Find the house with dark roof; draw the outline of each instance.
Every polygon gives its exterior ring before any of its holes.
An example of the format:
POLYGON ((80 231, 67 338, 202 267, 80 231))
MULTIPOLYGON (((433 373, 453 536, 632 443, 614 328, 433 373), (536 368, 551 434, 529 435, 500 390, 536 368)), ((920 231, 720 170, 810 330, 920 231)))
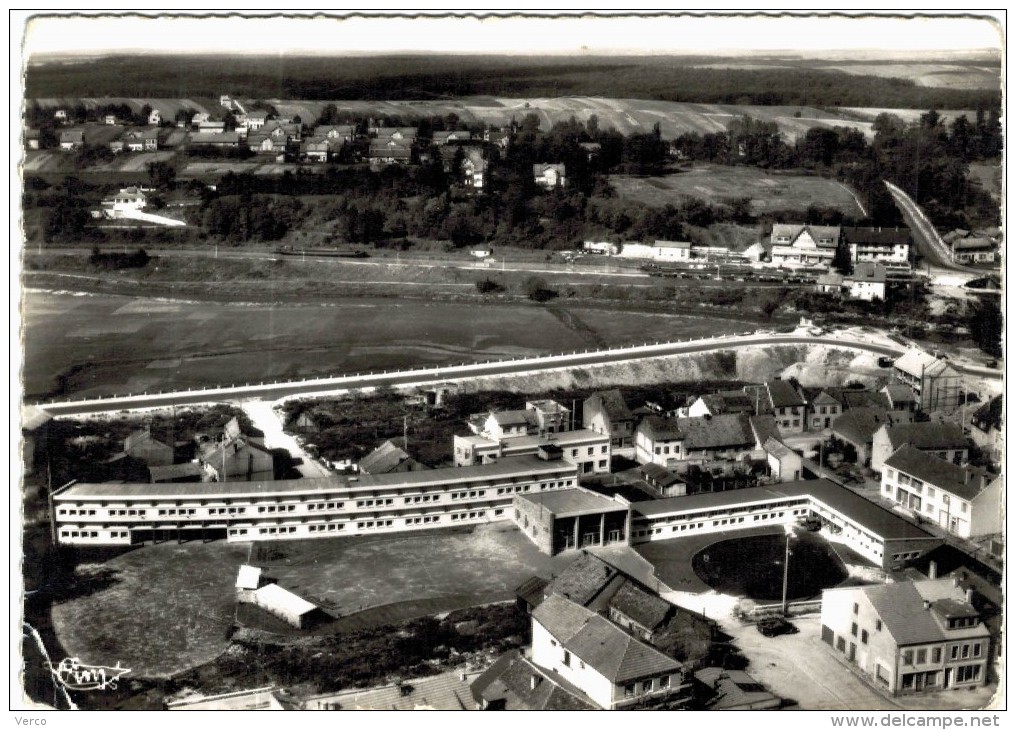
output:
POLYGON ((141 461, 150 467, 155 466, 167 466, 174 464, 174 449, 172 445, 163 442, 153 437, 150 430, 146 428, 133 431, 124 441, 123 452, 141 461))
POLYGON ((976 409, 971 419, 971 435, 976 444, 994 461, 1000 459, 1004 444, 1004 431, 1002 427, 1004 413, 1003 396, 998 395, 976 409))
POLYGON ((603 709, 616 709, 631 706, 688 701, 684 665, 633 636, 606 618, 557 594, 552 594, 532 612, 532 662, 574 685, 593 703, 603 709))
POLYGON ((911 237, 909 228, 869 227, 842 227, 842 237, 850 252, 851 261, 855 264, 867 262, 878 263, 888 266, 901 267, 909 265, 911 237))
POLYGON ((770 414, 774 416, 782 434, 803 432, 806 426, 806 414, 807 402, 802 393, 789 381, 776 379, 768 381, 760 386, 746 386, 744 390, 756 404, 756 414, 770 414))
POLYGON ((912 348, 893 362, 893 376, 895 380, 910 387, 914 394, 919 408, 924 411, 948 410, 959 406, 963 395, 961 375, 944 359, 938 358, 918 348, 912 348))
POLYGON ((822 593, 821 640, 844 656, 876 687, 893 695, 926 693, 983 686, 988 681, 991 643, 989 631, 971 600, 973 596, 958 585, 958 578, 939 579, 827 589, 822 593))
POLYGON ((59 148, 64 151, 73 151, 81 148, 84 144, 84 135, 82 131, 78 130, 72 130, 70 131, 61 131, 59 138, 59 148))
POLYGON ((636 459, 642 464, 654 463, 667 468, 674 468, 681 464, 700 463, 718 460, 738 460, 748 456, 762 447, 757 441, 748 415, 741 413, 691 418, 666 419, 659 416, 651 416, 643 419, 636 430, 636 459))
POLYGON ((908 445, 903 445, 885 461, 882 471, 882 495, 906 509, 915 516, 934 522, 951 533, 963 538, 1000 534, 1003 530, 1002 477, 977 467, 956 465, 908 445))
POLYGON ((879 472, 888 458, 904 445, 909 445, 926 453, 955 464, 965 464, 969 455, 969 444, 961 426, 955 423, 943 422, 918 422, 896 424, 886 423, 873 435, 871 468, 879 472))
POLYGON ((831 264, 839 244, 841 234, 839 226, 819 226, 795 224, 774 224, 771 235, 771 261, 776 266, 790 268, 811 267, 828 268, 831 264))
POLYGON ((687 412, 681 414, 689 417, 708 416, 714 416, 735 413, 745 413, 754 416, 755 408, 753 399, 746 393, 742 391, 721 391, 716 393, 704 395, 695 398, 687 408, 687 412))
POLYGON ((384 474, 426 470, 428 467, 412 458, 398 442, 404 443, 402 439, 389 439, 361 459, 358 466, 358 471, 363 474, 384 474))
MULTIPOLYGON (((587 429, 610 436, 612 449, 633 449, 636 419, 618 389, 595 392, 583 402, 582 410, 583 426, 587 429)), ((632 455, 621 452, 616 452, 622 455, 632 455)))
POLYGON ((809 400, 807 421, 809 430, 820 430, 830 428, 835 420, 843 413, 843 405, 824 388, 809 400))
POLYGON ((782 703, 781 699, 769 691, 766 687, 745 671, 718 667, 710 667, 694 672, 700 703, 704 709, 712 711, 732 710, 736 711, 778 709, 782 703))
POLYGON ((887 273, 885 267, 879 263, 867 262, 856 263, 853 272, 844 278, 844 284, 851 299, 859 299, 865 301, 885 300, 886 296, 886 289, 887 273))
POLYGON ((874 435, 886 424, 901 423, 909 423, 913 417, 907 412, 892 413, 883 408, 871 407, 859 407, 851 409, 837 418, 832 425, 833 436, 851 445, 857 453, 857 463, 868 466, 871 462, 874 435))
POLYGON ((651 642, 654 633, 664 625, 676 612, 675 606, 662 598, 631 581, 625 581, 612 597, 608 605, 609 619, 648 642, 651 642))
POLYGON ((554 672, 542 668, 518 652, 512 651, 503 655, 470 684, 470 690, 477 710, 494 710, 571 711, 600 709, 583 691, 554 672))
POLYGON ((884 397, 890 410, 913 412, 917 410, 917 401, 912 390, 907 386, 900 383, 889 383, 878 391, 879 395, 884 397))

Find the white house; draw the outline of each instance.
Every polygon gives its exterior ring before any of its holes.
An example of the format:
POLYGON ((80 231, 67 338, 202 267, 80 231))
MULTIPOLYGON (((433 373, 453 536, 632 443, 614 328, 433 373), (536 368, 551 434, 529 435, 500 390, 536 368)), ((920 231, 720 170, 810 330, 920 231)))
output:
POLYGON ((562 188, 566 186, 566 169, 564 164, 560 163, 553 164, 549 163, 538 163, 533 165, 534 182, 544 188, 549 189, 562 188))
POLYGON ((774 265, 787 268, 806 267, 828 268, 834 257, 840 240, 840 228, 836 226, 817 226, 793 224, 774 224, 771 236, 771 260, 774 265))
POLYGON ((848 289, 850 298, 867 301, 884 300, 886 295, 886 270, 882 264, 870 262, 860 262, 855 264, 853 273, 844 278, 844 284, 848 289))
POLYGON ((821 640, 846 657, 872 684, 894 695, 979 687, 987 682, 991 635, 971 601, 973 596, 961 588, 953 578, 828 589, 822 595, 821 640))
POLYGON ((532 613, 532 659, 533 663, 556 674, 578 689, 602 709, 611 710, 640 703, 664 700, 680 691, 684 682, 685 670, 681 663, 634 637, 606 618, 555 593, 545 599, 532 613))
POLYGON ((885 461, 882 471, 882 491, 884 497, 909 510, 912 514, 934 522, 951 533, 963 538, 999 534, 1003 528, 1002 495, 1002 478, 984 470, 969 466, 962 467, 926 453, 908 445, 904 445, 885 461))
POLYGON ((161 111, 158 109, 152 109, 149 115, 148 120, 148 125, 160 125, 162 120, 161 115, 161 111))
POLYGON ((589 253, 603 255, 616 255, 620 249, 617 244, 605 241, 583 241, 583 250, 589 253))
POLYGON ((842 237, 850 252, 851 261, 855 264, 865 262, 879 263, 896 268, 909 266, 910 246, 911 236, 908 228, 870 227, 842 227, 842 237))
POLYGON ((961 427, 957 424, 945 422, 917 422, 913 423, 887 423, 877 430, 873 436, 871 466, 873 470, 880 471, 886 460, 900 448, 909 445, 925 453, 958 465, 966 463, 968 456, 968 443, 961 427))

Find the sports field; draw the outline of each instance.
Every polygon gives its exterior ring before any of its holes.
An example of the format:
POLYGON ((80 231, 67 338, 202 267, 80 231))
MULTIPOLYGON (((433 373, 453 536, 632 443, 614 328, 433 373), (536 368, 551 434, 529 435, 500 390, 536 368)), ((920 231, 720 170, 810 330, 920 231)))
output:
POLYGON ((690 198, 695 198, 714 204, 721 204, 743 198, 750 198, 752 214, 760 214, 777 210, 805 210, 811 206, 838 208, 847 215, 863 217, 863 212, 849 189, 838 182, 818 177, 784 174, 771 174, 758 168, 698 164, 685 171, 658 177, 611 176, 610 181, 621 196, 652 206, 676 205, 690 198))

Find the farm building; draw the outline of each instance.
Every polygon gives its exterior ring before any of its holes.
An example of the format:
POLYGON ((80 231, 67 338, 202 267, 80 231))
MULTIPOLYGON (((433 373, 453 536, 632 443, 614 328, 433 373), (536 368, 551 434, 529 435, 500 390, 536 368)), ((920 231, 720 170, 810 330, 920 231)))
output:
POLYGON ((324 613, 319 607, 274 583, 269 583, 253 592, 251 603, 291 625, 301 629, 306 628, 325 617, 324 613))

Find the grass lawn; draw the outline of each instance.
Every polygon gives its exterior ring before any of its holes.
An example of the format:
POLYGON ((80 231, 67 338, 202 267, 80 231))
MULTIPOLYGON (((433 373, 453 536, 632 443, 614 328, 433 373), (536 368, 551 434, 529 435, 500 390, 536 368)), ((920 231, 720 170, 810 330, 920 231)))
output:
POLYGON ((696 164, 689 170, 664 176, 654 177, 611 176, 610 181, 621 197, 632 199, 652 206, 677 205, 687 198, 697 198, 713 204, 720 204, 741 198, 750 198, 752 213, 757 214, 778 210, 805 210, 811 205, 837 208, 848 215, 861 217, 862 213, 850 191, 838 182, 818 177, 787 174, 771 174, 763 170, 749 167, 696 164))
MULTIPOLYGON (((549 577, 574 559, 574 554, 552 558, 541 553, 507 522, 482 526, 386 536, 263 543, 268 560, 262 562, 283 586, 319 603, 336 616, 376 607, 380 619, 398 619, 509 599, 514 588, 535 573, 549 577), (384 605, 398 604, 394 610, 385 612, 384 605)), ((91 594, 52 607, 54 630, 69 654, 88 664, 113 665, 118 660, 137 677, 165 677, 212 660, 228 646, 226 631, 234 617, 234 583, 238 566, 247 560, 249 544, 221 542, 149 545, 108 561, 102 566, 114 572, 115 583, 91 594)), ((350 631, 367 626, 367 622, 348 622, 350 631)))

